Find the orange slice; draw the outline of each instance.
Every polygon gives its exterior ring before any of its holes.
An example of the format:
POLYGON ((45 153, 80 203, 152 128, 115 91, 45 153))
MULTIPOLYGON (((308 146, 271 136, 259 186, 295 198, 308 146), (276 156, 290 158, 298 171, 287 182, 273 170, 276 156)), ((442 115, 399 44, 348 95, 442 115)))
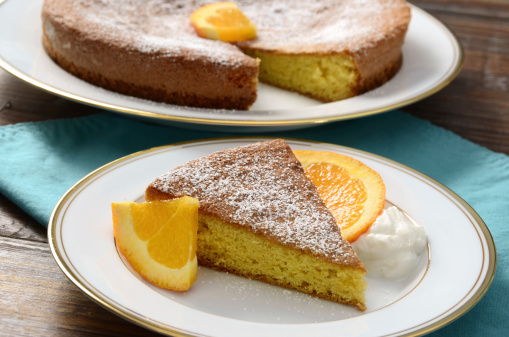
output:
POLYGON ((228 42, 238 42, 256 38, 256 27, 240 10, 234 2, 218 2, 203 6, 193 12, 190 17, 191 22, 197 33, 200 37, 228 42))
POLYGON ((113 224, 115 240, 120 251, 135 271, 146 280, 160 287, 179 291, 188 290, 197 278, 197 260, 196 256, 199 200, 189 197, 184 197, 179 199, 141 203, 125 202, 112 204, 113 224))
POLYGON ((385 186, 381 177, 378 173, 356 159, 343 155, 331 152, 321 151, 295 150, 294 153, 302 164, 308 176, 316 186, 320 195, 335 218, 341 230, 342 237, 352 243, 362 234, 366 232, 382 211, 385 203, 385 186))

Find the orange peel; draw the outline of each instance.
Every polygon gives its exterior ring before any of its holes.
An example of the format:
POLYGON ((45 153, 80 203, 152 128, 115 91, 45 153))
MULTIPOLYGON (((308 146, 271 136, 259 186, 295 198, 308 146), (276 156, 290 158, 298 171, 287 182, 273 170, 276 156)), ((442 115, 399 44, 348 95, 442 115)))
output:
POLYGON ((378 173, 361 162, 348 156, 332 152, 304 150, 294 150, 295 155, 302 164, 308 176, 316 186, 320 195, 335 218, 341 230, 342 237, 351 243, 361 235, 366 232, 383 210, 385 202, 385 186, 381 177, 378 173))

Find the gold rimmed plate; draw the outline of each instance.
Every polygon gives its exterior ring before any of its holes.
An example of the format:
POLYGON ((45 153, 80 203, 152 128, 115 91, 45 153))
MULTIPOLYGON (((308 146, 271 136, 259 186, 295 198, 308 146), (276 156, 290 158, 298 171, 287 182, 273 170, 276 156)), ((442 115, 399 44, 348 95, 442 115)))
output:
POLYGON ((189 291, 181 293, 160 289, 144 281, 129 266, 117 251, 114 240, 111 216, 111 203, 132 200, 141 201, 145 189, 156 177, 181 164, 219 150, 249 144, 266 138, 228 138, 196 141, 170 145, 139 152, 110 163, 89 174, 69 190, 61 199, 53 212, 48 229, 50 248, 60 268, 84 293, 103 306, 124 318, 145 327, 165 334, 193 336, 307 336, 311 335, 336 336, 339 330, 343 335, 368 336, 422 335, 439 328, 465 313, 484 295, 494 275, 496 263, 496 252, 492 237, 483 221, 468 204, 444 186, 419 172, 398 163, 370 153, 330 144, 296 140, 286 140, 293 149, 332 151, 350 156, 360 160, 380 173, 387 187, 387 200, 425 228, 428 241, 428 252, 424 254, 414 272, 399 280, 376 279, 368 275, 367 308, 365 312, 289 290, 200 267, 197 281, 189 291))
POLYGON ((397 75, 383 86, 360 96, 333 103, 323 103, 267 85, 260 84, 258 99, 249 111, 200 109, 156 103, 122 95, 91 85, 69 74, 56 65, 44 52, 41 39, 41 12, 42 0, 0 0, 0 66, 19 78, 42 89, 69 99, 117 113, 159 123, 194 128, 226 131, 233 130, 237 132, 297 129, 335 121, 361 117, 383 112, 413 103, 436 92, 448 84, 459 73, 463 60, 463 51, 460 43, 453 33, 439 21, 424 11, 412 5, 412 18, 403 48, 403 65, 397 75))

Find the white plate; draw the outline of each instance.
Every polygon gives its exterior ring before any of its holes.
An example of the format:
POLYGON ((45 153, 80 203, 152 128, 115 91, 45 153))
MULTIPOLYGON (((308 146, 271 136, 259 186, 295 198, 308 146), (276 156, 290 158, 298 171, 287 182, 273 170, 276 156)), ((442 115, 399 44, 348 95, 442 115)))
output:
POLYGON ((478 215, 461 199, 447 188, 418 172, 400 164, 372 154, 334 145, 293 140, 287 140, 293 149, 308 149, 338 152, 357 158, 380 173, 387 187, 387 200, 405 212, 426 229, 429 250, 414 273, 403 280, 391 281, 368 278, 367 308, 365 312, 289 290, 200 267, 198 279, 189 292, 180 293, 159 289, 142 280, 123 260, 114 243, 110 203, 141 199, 145 189, 155 178, 176 166, 219 150, 248 144, 261 139, 241 138, 208 140, 183 143, 143 151, 113 162, 93 172, 78 183, 65 194, 54 210, 48 228, 50 245, 56 261, 67 276, 92 299, 120 316, 145 327, 162 333, 198 336, 339 336, 420 335, 434 330, 450 322, 470 309, 482 296, 489 286, 494 275, 496 262, 495 246, 489 231, 478 215))
POLYGON ((125 96, 96 87, 69 74, 56 65, 44 52, 41 40, 41 21, 40 16, 42 0, 0 0, 0 66, 21 79, 43 89, 70 99, 134 117, 144 118, 156 122, 188 127, 196 127, 216 130, 259 131, 303 128, 326 122, 360 117, 382 112, 409 104, 435 93, 449 83, 459 73, 463 59, 463 52, 459 41, 442 23, 419 8, 412 6, 412 18, 403 49, 403 65, 397 75, 387 83, 377 89, 356 97, 333 103, 323 103, 270 86, 261 84, 259 88, 259 97, 250 111, 215 110, 190 108, 157 103, 125 96))

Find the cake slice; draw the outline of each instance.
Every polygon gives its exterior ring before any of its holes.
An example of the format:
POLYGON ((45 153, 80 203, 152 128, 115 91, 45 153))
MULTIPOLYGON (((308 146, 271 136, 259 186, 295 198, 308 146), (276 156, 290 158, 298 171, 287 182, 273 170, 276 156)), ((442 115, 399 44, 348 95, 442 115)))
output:
POLYGON ((367 272, 347 241, 342 238, 335 219, 325 205, 313 183, 308 179, 302 166, 284 140, 273 140, 221 151, 189 162, 161 176, 148 186, 145 195, 147 201, 177 198, 188 195, 200 200, 197 257, 201 265, 296 290, 324 299, 355 306, 360 310, 366 310, 364 292, 367 285, 363 277, 367 272))

